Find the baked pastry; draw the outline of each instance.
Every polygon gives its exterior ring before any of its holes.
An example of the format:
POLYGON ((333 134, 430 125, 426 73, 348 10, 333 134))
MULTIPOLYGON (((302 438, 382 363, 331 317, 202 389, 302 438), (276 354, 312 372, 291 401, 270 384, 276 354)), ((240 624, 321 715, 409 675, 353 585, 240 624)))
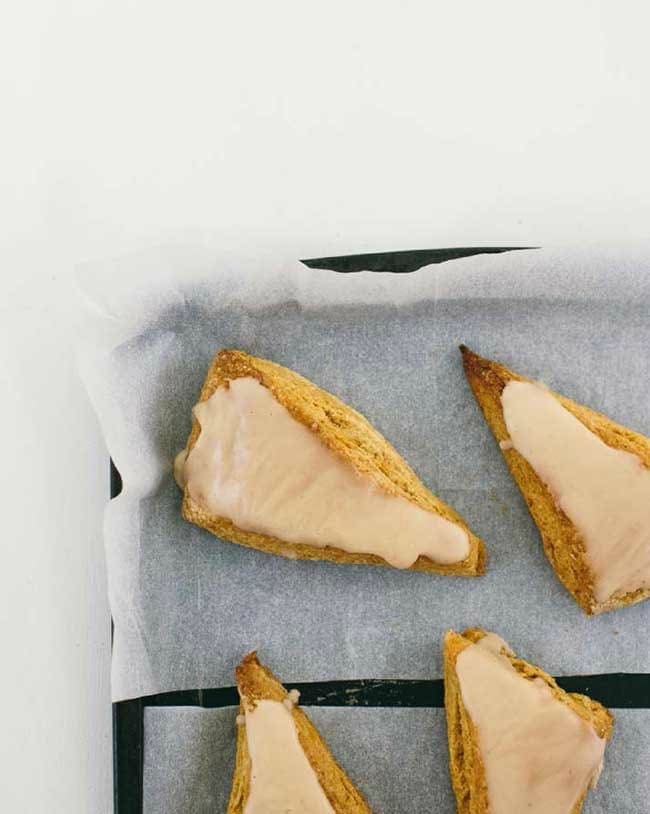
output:
POLYGON ((539 529, 546 554, 559 579, 587 614, 596 614, 650 598, 650 440, 598 413, 515 373, 499 363, 480 357, 464 346, 461 350, 467 379, 539 529))
POLYGON ((470 629, 461 634, 449 630, 444 639, 444 682, 451 780, 460 814, 579 814, 589 787, 595 785, 601 770, 606 743, 611 735, 613 719, 608 710, 586 696, 565 692, 542 670, 515 656, 497 635, 478 629, 470 629))
POLYGON ((288 692, 266 667, 262 666, 254 652, 246 656, 235 671, 241 701, 238 725, 236 760, 227 814, 364 814, 370 814, 370 809, 361 794, 334 758, 315 727, 297 704, 296 691, 288 692))
POLYGON ((484 572, 484 546, 455 511, 430 492, 393 448, 359 413, 290 369, 236 350, 223 350, 216 355, 207 374, 194 415, 192 430, 185 450, 176 458, 176 477, 183 489, 182 517, 221 538, 284 557, 356 564, 388 565, 441 574, 475 576, 484 572))

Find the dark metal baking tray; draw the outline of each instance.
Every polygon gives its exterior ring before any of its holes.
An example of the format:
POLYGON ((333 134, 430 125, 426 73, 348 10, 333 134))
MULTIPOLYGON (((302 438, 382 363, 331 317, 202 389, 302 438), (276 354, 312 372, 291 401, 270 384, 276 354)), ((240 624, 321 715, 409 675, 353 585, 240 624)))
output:
MULTIPOLYGON (((149 706, 194 706, 208 708, 232 706, 239 704, 236 688, 232 686, 171 692, 142 697, 113 704, 114 814, 141 814, 143 805, 144 709, 149 706)), ((378 680, 370 679, 301 683, 291 682, 291 676, 278 676, 282 681, 300 690, 302 705, 389 707, 443 707, 443 685, 441 680, 378 680)), ((408 273, 427 265, 480 254, 495 254, 526 247, 472 247, 414 250, 307 259, 301 262, 310 267, 328 269, 342 273, 364 271, 408 273)), ((558 684, 567 691, 585 693, 611 708, 650 708, 650 674, 611 673, 600 675, 557 677, 558 684)), ((121 477, 111 461, 111 499, 121 492, 121 477)))

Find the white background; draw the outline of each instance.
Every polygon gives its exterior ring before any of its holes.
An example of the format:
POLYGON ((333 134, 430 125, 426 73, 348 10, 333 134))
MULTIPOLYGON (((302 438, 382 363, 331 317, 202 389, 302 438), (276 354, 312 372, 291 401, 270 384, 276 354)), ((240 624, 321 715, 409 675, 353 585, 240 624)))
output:
POLYGON ((647 235, 650 204, 648 93, 650 89, 649 14, 645 2, 503 2, 243 2, 134 0, 28 0, 4 5, 0 20, 0 320, 3 388, 0 401, 4 446, 0 615, 3 649, 0 691, 4 710, 0 732, 0 807, 8 812, 102 814, 111 810, 111 743, 108 680, 109 620, 102 560, 101 513, 108 489, 106 450, 77 376, 71 351, 75 309, 72 276, 76 264, 165 243, 215 238, 229 247, 288 246, 298 256, 438 246, 632 242, 647 235))

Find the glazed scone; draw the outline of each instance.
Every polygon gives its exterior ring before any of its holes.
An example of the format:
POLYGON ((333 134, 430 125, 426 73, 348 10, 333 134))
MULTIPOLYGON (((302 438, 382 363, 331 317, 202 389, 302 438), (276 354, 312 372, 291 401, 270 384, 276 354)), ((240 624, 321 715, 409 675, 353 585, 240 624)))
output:
POLYGON ((461 346, 464 368, 468 381, 539 529, 545 552, 559 579, 587 614, 596 614, 650 598, 650 440, 598 413, 515 373, 499 363, 481 357, 461 346))
POLYGON ((444 639, 444 682, 451 781, 460 814, 579 814, 589 787, 595 785, 601 771, 606 743, 611 735, 613 719, 608 710, 586 696, 565 692, 542 670, 516 657, 497 635, 478 629, 470 629, 461 634, 449 630, 444 639))
POLYGON ((456 512, 427 490, 408 465, 362 415, 290 369, 236 350, 222 350, 213 359, 193 414, 193 426, 186 448, 176 459, 175 474, 183 490, 182 517, 221 538, 284 557, 357 564, 385 565, 440 574, 475 576, 484 572, 484 546, 456 512))
POLYGON ((364 798, 334 758, 316 728, 298 705, 296 691, 287 691, 268 669, 260 664, 255 653, 249 653, 236 669, 236 679, 241 702, 238 723, 236 762, 227 814, 369 814, 370 810, 364 798))

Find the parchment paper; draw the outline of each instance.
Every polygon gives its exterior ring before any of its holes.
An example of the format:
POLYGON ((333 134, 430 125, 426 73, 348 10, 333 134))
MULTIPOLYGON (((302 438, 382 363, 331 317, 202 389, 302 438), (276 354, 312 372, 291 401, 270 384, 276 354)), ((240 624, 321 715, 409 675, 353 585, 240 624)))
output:
MULTIPOLYGON (((311 707, 305 709, 320 730, 334 755, 361 790, 376 814, 453 814, 456 810, 449 779, 444 709, 341 708, 311 707)), ((144 814, 213 814, 225 811, 231 785, 235 748, 235 709, 146 708, 145 713, 144 814)), ((647 768, 650 763, 650 710, 617 710, 614 733, 606 751, 604 768, 597 789, 588 794, 583 814, 640 814, 648 810, 648 785, 647 768)))
POLYGON ((497 631, 520 653, 555 674, 650 670, 648 643, 649 602, 591 619, 586 617, 558 582, 544 556, 536 530, 464 379, 457 347, 461 341, 649 435, 650 250, 573 253, 535 250, 457 260, 407 275, 371 274, 342 275, 268 257, 222 258, 206 246, 125 259, 82 274, 89 320, 80 365, 104 429, 109 449, 124 479, 124 491, 107 510, 106 535, 110 597, 114 621, 113 692, 115 700, 169 690, 232 685, 234 665, 251 649, 293 681, 353 678, 427 678, 441 675, 440 642, 445 629, 479 625, 497 631), (225 543, 180 519, 180 494, 171 478, 171 458, 184 445, 190 426, 190 414, 212 355, 221 347, 238 347, 294 368, 364 413, 405 457, 428 486, 460 511, 488 546, 488 575, 479 579, 443 578, 388 569, 290 561, 225 543))

